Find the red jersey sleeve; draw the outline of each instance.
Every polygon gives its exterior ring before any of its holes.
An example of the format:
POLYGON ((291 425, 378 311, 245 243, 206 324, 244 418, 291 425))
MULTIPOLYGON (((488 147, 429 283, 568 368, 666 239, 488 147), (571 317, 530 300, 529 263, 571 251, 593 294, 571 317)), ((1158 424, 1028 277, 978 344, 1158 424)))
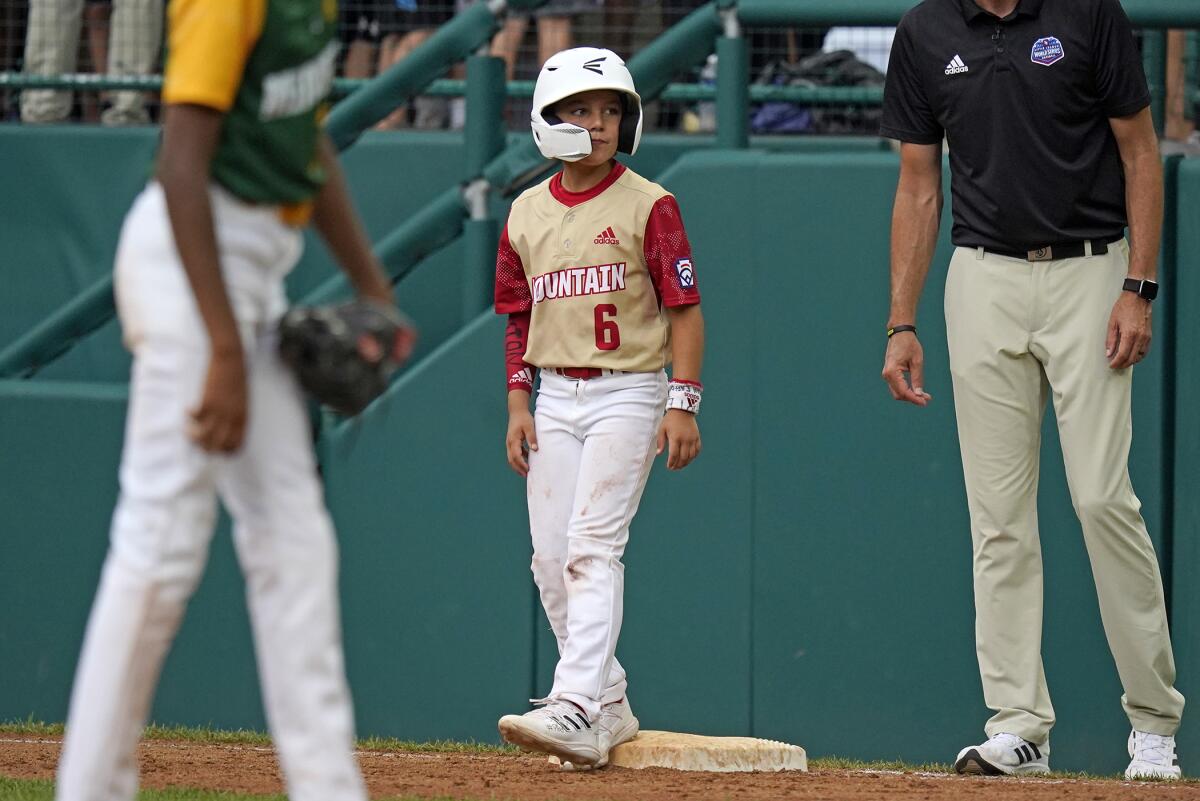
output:
POLYGON ((699 304, 700 300, 695 271, 691 256, 691 247, 683 224, 681 212, 674 196, 666 195, 656 202, 647 221, 644 239, 644 255, 654 286, 663 305, 670 307, 699 304))
POLYGON ((497 314, 510 314, 518 312, 529 312, 532 308, 532 298, 520 256, 511 245, 506 225, 501 234, 497 253, 494 298, 495 302, 495 310, 497 314))

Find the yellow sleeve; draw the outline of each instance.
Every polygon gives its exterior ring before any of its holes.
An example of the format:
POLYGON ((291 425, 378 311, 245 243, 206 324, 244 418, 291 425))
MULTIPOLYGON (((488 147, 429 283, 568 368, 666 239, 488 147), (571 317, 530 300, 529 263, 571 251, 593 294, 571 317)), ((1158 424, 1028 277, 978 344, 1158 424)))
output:
POLYGON ((162 95, 163 103, 170 104, 189 103, 213 108, 223 112, 228 111, 232 105, 240 84, 246 60, 263 28, 267 0, 170 0, 168 12, 168 51, 162 95))

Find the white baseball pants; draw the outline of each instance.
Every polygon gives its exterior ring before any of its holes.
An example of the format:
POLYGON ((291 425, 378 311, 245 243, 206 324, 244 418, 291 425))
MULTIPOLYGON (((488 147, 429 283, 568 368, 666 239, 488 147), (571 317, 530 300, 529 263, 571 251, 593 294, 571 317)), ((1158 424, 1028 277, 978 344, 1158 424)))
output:
POLYGON ((138 786, 135 747, 147 717, 162 663, 205 566, 218 494, 235 520, 234 541, 243 573, 267 718, 293 801, 361 801, 367 797, 353 754, 353 720, 343 663, 337 589, 337 549, 312 451, 310 420, 299 388, 276 354, 272 331, 286 304, 282 281, 303 249, 300 231, 283 225, 273 208, 248 206, 217 187, 210 192, 225 281, 246 349, 249 390, 248 424, 243 449, 229 457, 200 451, 186 436, 189 412, 200 400, 208 365, 208 339, 173 243, 161 186, 152 182, 137 199, 125 220, 116 257, 116 293, 124 337, 134 356, 130 403, 120 474, 120 495, 112 523, 111 542, 87 630, 72 695, 57 789, 58 801, 130 801, 138 786))
POLYGON ((578 704, 595 721, 602 705, 623 699, 627 690, 626 673, 614 655, 622 623, 624 570, 621 560, 655 453, 655 438, 665 410, 667 380, 664 372, 619 374, 583 380, 570 379, 543 369, 536 402, 535 425, 540 450, 530 453, 527 492, 533 550, 532 569, 544 609, 555 634, 560 654, 549 699, 564 699, 578 704))
POLYGON ((1134 729, 1170 736, 1178 729, 1184 698, 1174 687, 1175 672, 1158 563, 1129 478, 1132 369, 1112 370, 1104 353, 1107 324, 1128 269, 1128 246, 1121 240, 1109 246, 1107 254, 1034 263, 958 247, 952 259, 946 284, 945 309, 955 405, 972 529, 977 652, 986 704, 997 713, 987 722, 986 734, 1011 733, 1036 743, 1045 742, 1055 719, 1041 661, 1043 592, 1037 504, 1041 423, 1048 397, 1053 399, 1072 502, 1080 521, 1097 589, 1104 628, 1125 693, 1121 702, 1134 729))

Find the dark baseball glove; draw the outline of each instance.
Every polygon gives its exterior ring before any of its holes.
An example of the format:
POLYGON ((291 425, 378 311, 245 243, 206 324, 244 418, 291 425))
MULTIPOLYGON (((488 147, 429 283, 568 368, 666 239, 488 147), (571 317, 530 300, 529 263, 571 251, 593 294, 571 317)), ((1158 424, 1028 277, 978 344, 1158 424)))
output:
POLYGON ((410 355, 416 332, 409 321, 392 306, 362 299, 340 304, 310 307, 297 307, 288 311, 279 324, 279 351, 284 362, 295 372, 302 387, 320 403, 345 416, 357 415, 387 388, 391 375, 410 355))

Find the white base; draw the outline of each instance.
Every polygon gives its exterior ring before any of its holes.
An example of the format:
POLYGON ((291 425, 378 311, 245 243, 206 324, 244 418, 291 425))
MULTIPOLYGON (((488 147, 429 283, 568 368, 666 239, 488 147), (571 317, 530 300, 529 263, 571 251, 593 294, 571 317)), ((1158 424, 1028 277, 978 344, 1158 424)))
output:
POLYGON ((725 772, 775 771, 792 770, 807 771, 806 751, 799 746, 771 740, 743 737, 714 737, 668 732, 643 730, 634 739, 615 748, 610 753, 610 765, 637 769, 655 767, 692 771, 725 772))

